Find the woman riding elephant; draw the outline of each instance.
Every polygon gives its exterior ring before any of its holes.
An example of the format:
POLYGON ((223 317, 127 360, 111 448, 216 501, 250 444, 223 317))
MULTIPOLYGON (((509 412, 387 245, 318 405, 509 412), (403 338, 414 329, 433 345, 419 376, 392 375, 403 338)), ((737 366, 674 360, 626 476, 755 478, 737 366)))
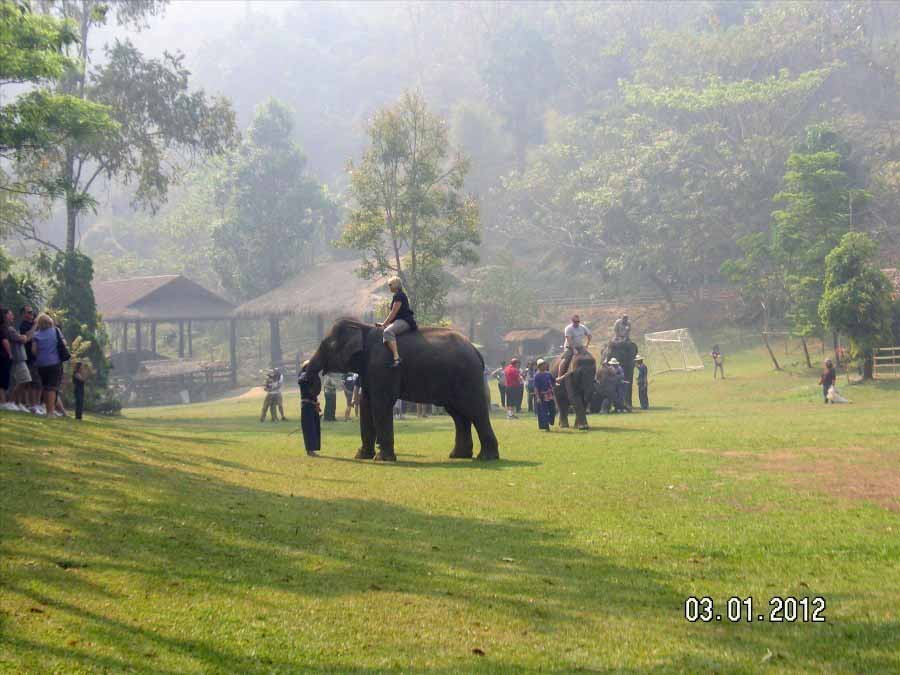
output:
POLYGON ((338 320, 312 357, 306 371, 309 377, 316 377, 318 372, 354 372, 360 375, 360 429, 362 444, 356 458, 395 461, 392 407, 397 399, 442 406, 453 419, 456 427, 456 440, 450 458, 471 458, 473 454, 472 424, 476 429, 481 445, 480 459, 499 459, 498 444, 491 426, 487 394, 483 379, 484 363, 480 353, 465 337, 453 330, 444 328, 426 328, 398 334, 395 342, 403 361, 395 362, 393 350, 384 349, 385 330, 350 318, 338 320), (377 440, 379 453, 374 452, 377 440))
MULTIPOLYGON (((593 396, 596 371, 596 360, 589 351, 585 350, 573 354, 570 362, 564 374, 556 379, 555 393, 559 415, 559 428, 568 428, 568 411, 570 403, 574 408, 575 412, 575 429, 589 429, 586 414, 593 396)), ((556 357, 551 364, 550 371, 556 378, 562 365, 562 357, 556 357)))

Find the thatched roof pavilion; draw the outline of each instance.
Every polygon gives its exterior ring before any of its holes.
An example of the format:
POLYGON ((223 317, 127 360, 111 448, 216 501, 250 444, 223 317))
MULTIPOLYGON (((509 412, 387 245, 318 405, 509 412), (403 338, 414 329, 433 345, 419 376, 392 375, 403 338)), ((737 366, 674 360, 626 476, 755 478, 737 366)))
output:
POLYGON ((389 298, 386 279, 372 280, 361 279, 356 273, 360 263, 356 260, 319 263, 309 268, 281 286, 237 307, 233 315, 238 318, 254 319, 303 315, 330 317, 349 315, 363 318, 372 314, 377 306, 389 298))
MULTIPOLYGON (((135 354, 139 356, 144 353, 144 326, 149 324, 149 346, 151 352, 156 353, 156 329, 158 323, 177 323, 179 328, 179 357, 184 358, 186 346, 188 358, 193 356, 192 323, 196 321, 227 321, 231 323, 232 343, 235 341, 235 330, 233 318, 234 305, 201 285, 181 275, 161 275, 95 282, 92 286, 98 311, 105 323, 122 325, 122 353, 129 353, 129 325, 133 323, 135 336, 135 354), (188 332, 185 341, 185 326, 188 332)), ((232 378, 236 378, 236 351, 232 344, 231 355, 232 378)))

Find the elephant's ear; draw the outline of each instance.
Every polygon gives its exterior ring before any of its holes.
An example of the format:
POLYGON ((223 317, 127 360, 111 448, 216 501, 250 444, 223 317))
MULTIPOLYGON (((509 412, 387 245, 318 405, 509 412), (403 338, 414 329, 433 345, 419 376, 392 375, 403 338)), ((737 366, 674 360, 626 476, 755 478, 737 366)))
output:
POLYGON ((337 361, 347 367, 353 361, 355 356, 362 353, 364 349, 364 334, 362 329, 350 329, 342 338, 338 344, 336 351, 337 361))

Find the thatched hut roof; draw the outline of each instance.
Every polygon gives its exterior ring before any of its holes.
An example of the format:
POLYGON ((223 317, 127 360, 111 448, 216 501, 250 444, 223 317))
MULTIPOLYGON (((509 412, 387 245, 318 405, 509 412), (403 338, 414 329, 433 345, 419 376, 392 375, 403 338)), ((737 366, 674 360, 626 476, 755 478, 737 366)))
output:
POLYGON ((235 311, 235 317, 252 319, 305 314, 336 316, 345 315, 361 317, 374 310, 381 303, 389 298, 386 279, 370 280, 361 279, 356 273, 359 264, 357 260, 321 263, 309 268, 281 286, 241 305, 235 311))
POLYGON ((94 282, 92 286, 98 310, 105 321, 138 320, 174 321, 179 320, 219 320, 229 318, 234 308, 230 302, 181 275, 162 275, 109 281, 94 282))
POLYGON ((523 329, 510 331, 503 336, 503 341, 507 343, 512 343, 535 340, 557 339, 562 338, 563 334, 560 330, 552 328, 534 328, 532 329, 523 329))

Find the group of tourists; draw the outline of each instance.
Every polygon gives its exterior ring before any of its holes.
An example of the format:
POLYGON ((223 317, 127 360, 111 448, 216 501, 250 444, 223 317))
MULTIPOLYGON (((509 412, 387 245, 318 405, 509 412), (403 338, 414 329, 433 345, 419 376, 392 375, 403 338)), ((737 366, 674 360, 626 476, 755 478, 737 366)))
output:
MULTIPOLYGON (((67 415, 60 392, 64 370, 64 363, 71 359, 71 353, 62 332, 48 313, 37 314, 32 305, 26 304, 20 308, 18 323, 12 309, 0 307, 0 409, 15 412, 29 413, 49 417, 63 417, 67 415)), ((72 391, 74 399, 76 419, 81 419, 83 415, 85 382, 89 374, 87 366, 80 362, 75 362, 72 371, 72 391)))

